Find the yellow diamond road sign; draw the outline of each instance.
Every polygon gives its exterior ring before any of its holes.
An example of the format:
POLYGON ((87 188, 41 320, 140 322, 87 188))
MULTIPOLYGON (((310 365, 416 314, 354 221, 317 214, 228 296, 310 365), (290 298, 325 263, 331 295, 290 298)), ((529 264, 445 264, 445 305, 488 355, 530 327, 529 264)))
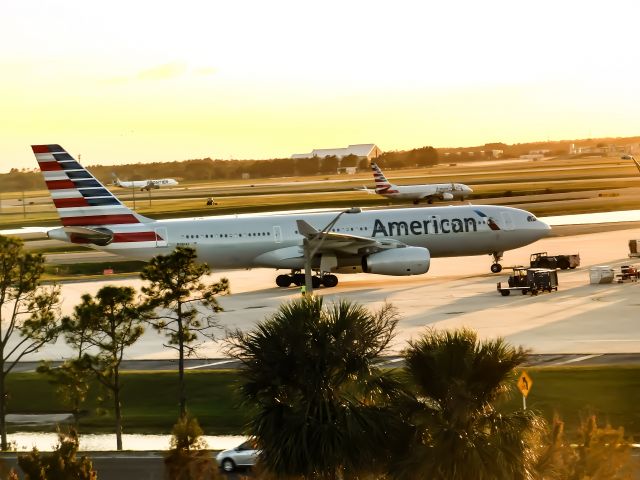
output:
POLYGON ((517 383, 519 389, 522 393, 524 397, 527 397, 532 387, 533 382, 530 376, 525 372, 527 371, 522 371, 517 383))

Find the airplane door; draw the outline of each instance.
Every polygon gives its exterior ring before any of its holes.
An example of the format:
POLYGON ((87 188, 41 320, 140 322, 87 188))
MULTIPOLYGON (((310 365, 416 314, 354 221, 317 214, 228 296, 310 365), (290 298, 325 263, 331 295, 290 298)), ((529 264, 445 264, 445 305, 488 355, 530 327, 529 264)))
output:
POLYGON ((274 242, 277 243, 281 243, 282 241, 282 231, 280 226, 273 226, 273 234, 274 242))
POLYGON ((509 230, 514 230, 514 226, 513 219, 510 213, 501 212, 501 216, 502 214, 503 224, 504 230, 510 231, 509 230))
POLYGON ((165 227, 155 228, 156 240, 156 247, 164 247, 168 246, 168 237, 167 230, 165 227))

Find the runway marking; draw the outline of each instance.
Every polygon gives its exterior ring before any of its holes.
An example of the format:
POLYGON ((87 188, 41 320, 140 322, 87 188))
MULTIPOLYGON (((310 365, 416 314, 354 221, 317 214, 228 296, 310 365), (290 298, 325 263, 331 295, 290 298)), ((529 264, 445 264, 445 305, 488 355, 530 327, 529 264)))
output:
POLYGON ((640 339, 595 339, 591 340, 576 340, 576 342, 584 343, 601 342, 636 342, 640 341, 640 339))
POLYGON ((232 360, 225 360, 211 363, 207 364, 198 365, 189 367, 186 367, 185 370, 188 370, 201 368, 221 365, 234 362, 237 361, 234 359, 232 360))
POLYGON ((587 355, 579 357, 556 363, 552 364, 556 366, 559 365, 564 365, 581 361, 602 356, 604 354, 590 354, 592 355, 587 355))

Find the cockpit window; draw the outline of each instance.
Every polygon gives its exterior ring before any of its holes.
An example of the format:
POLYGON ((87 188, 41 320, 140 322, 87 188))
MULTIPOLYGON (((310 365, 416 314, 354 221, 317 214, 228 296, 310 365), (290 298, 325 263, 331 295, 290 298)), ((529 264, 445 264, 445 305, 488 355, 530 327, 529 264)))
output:
POLYGON ((537 221, 537 218, 535 216, 531 215, 527 216, 527 218, 528 223, 529 222, 533 222, 537 221))

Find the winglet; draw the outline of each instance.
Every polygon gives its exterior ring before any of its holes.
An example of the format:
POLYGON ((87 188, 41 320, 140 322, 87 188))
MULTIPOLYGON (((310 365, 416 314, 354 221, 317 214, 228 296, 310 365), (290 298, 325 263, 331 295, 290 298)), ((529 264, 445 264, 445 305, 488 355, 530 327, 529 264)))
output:
POLYGON ((309 238, 313 237, 319 233, 318 231, 304 220, 296 220, 297 225, 299 233, 302 235, 308 238, 309 238))

